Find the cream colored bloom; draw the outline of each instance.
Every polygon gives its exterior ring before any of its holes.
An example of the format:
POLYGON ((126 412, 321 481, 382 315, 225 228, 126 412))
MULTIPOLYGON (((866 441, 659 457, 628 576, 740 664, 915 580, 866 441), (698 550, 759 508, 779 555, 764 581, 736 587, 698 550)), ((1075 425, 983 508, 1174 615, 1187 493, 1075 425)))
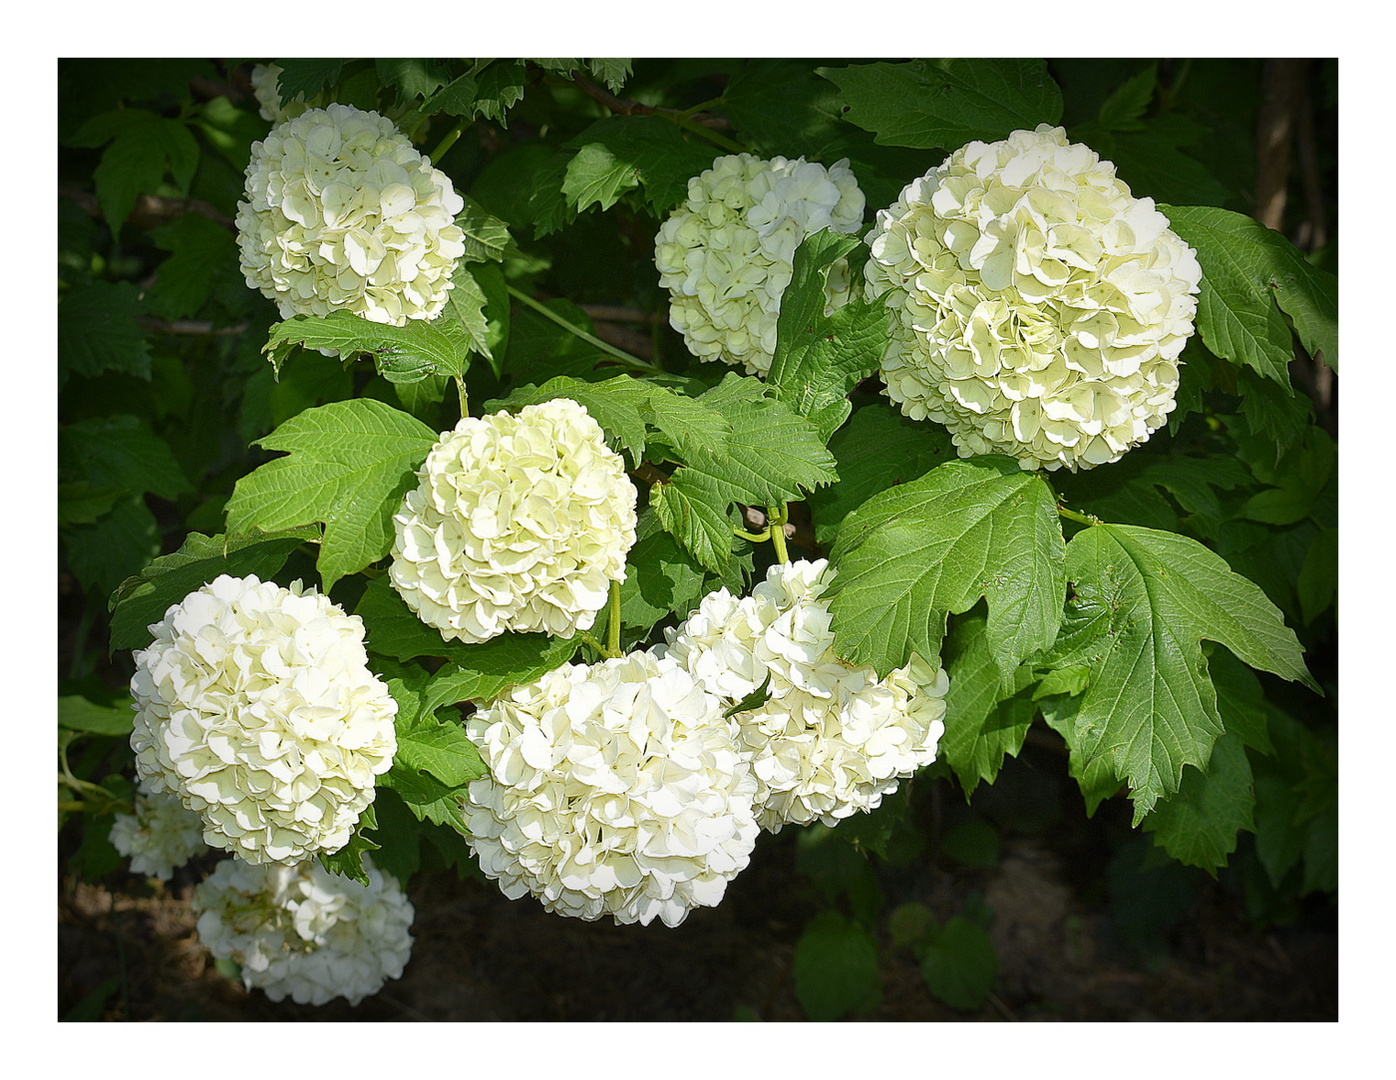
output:
POLYGON ((641 652, 591 665, 564 665, 531 684, 517 688, 467 720, 467 732, 490 769, 490 775, 470 784, 463 811, 469 841, 483 871, 512 899, 532 893, 549 911, 590 921, 610 915, 617 924, 660 920, 676 927, 694 907, 717 905, 731 879, 747 865, 759 831, 752 815, 752 772, 719 699, 705 692, 676 663, 641 652))
POLYGON ((131 739, 139 778, 151 793, 169 792, 202 817, 204 841, 250 862, 293 861, 322 852, 333 852, 346 845, 362 811, 373 800, 376 777, 389 769, 396 746, 394 719, 398 707, 385 686, 367 667, 363 621, 311 590, 225 575, 187 596, 151 628, 155 641, 135 654, 136 671, 131 684, 137 712, 131 739))
POLYGON ((464 417, 451 432, 443 433, 417 474, 420 485, 408 493, 396 516, 391 581, 410 608, 447 638, 479 643, 507 631, 542 631, 562 637, 590 628, 607 600, 610 581, 624 581, 627 554, 635 539, 637 493, 619 456, 607 448, 601 428, 578 402, 560 398, 522 408, 517 415, 502 411, 483 418, 464 417))
POLYGON ((773 566, 748 597, 737 599, 725 589, 709 594, 680 627, 666 631, 668 646, 657 650, 680 663, 703 687, 720 696, 729 708, 766 685, 767 701, 737 714, 743 746, 751 756, 758 785, 756 801, 758 824, 770 831, 819 819, 829 826, 856 812, 875 809, 903 778, 934 760, 943 725, 948 678, 938 665, 917 657, 881 681, 872 667, 847 665, 834 651, 828 604, 822 597, 833 576, 826 559, 773 566))
POLYGON ((367 886, 342 876, 331 874, 314 859, 294 864, 250 865, 238 859, 226 859, 194 890, 198 937, 214 957, 238 962, 245 986, 262 990, 273 1002, 289 997, 299 1004, 321 1005, 342 996, 352 1005, 379 991, 387 980, 399 978, 411 954, 414 909, 396 879, 375 869, 368 854, 361 859, 370 881, 367 886))
POLYGON ((447 176, 434 168, 383 115, 332 103, 282 122, 253 147, 236 221, 242 269, 248 285, 275 301, 283 319, 299 314, 322 316, 343 309, 373 322, 401 326, 409 319, 431 319, 444 307, 456 261, 464 252, 463 234, 453 221, 464 205, 447 176))
MULTIPOLYGON (((781 297, 790 281, 795 250, 808 235, 825 228, 844 233, 856 232, 863 222, 864 198, 845 158, 831 166, 780 157, 764 160, 745 153, 717 158, 712 167, 690 181, 688 200, 669 215, 656 237, 655 261, 664 287, 671 293, 670 321, 696 357, 743 366, 749 374, 765 374, 770 368, 776 344, 776 325, 781 297)), ((846 260, 840 260, 829 273, 826 314, 847 302, 850 295, 846 260)))
POLYGON ((914 419, 930 418, 949 427, 961 456, 998 452, 1017 457, 1025 468, 1087 468, 1116 460, 1162 425, 1175 405, 1180 353, 1192 332, 1201 272, 1194 252, 1173 232, 1150 198, 1135 199, 1109 163, 1082 144, 1068 144, 1064 131, 1044 124, 994 143, 971 142, 904 189, 897 203, 879 213, 867 239, 872 252, 865 271, 869 298, 891 290, 886 303, 897 312, 882 369, 889 396, 914 419))
POLYGON ((117 814, 109 833, 109 840, 120 854, 130 858, 130 872, 164 880, 170 879, 175 870, 206 849, 203 839, 203 821, 199 815, 189 810, 176 798, 168 793, 150 794, 139 790, 135 797, 133 814, 117 814))

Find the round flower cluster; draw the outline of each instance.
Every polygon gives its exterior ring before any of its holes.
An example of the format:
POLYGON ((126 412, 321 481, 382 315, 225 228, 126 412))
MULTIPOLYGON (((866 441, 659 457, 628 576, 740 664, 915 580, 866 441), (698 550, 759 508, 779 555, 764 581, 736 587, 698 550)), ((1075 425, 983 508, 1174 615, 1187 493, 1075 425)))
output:
MULTIPOLYGON (((826 227, 841 233, 857 232, 863 221, 864 197, 845 158, 827 169, 821 164, 780 157, 764 160, 745 153, 717 158, 712 167, 690 181, 687 201, 668 216, 656 238, 655 259, 662 285, 671 292, 670 321, 696 357, 743 366, 749 374, 766 374, 773 360, 780 300, 791 279, 794 251, 807 236, 826 227)), ((829 272, 826 314, 847 302, 850 296, 847 263, 842 259, 829 272)))
POLYGON ((411 609, 446 638, 479 643, 507 631, 543 631, 564 637, 590 628, 607 599, 610 582, 624 580, 627 554, 635 540, 637 490, 627 477, 622 459, 606 447, 601 428, 580 403, 561 398, 522 408, 516 416, 502 411, 480 419, 465 417, 436 443, 417 474, 420 484, 407 495, 395 521, 391 582, 411 609))
POLYGON ((904 777, 934 760, 942 731, 949 677, 936 665, 913 655, 911 663, 880 681, 872 666, 852 666, 836 657, 825 593, 833 576, 826 559, 773 566, 748 597, 737 599, 724 589, 711 593, 679 628, 667 630, 667 656, 681 664, 704 688, 720 696, 729 708, 766 686, 765 702, 736 714, 744 750, 751 756, 758 787, 756 802, 758 824, 775 833, 787 824, 806 824, 818 818, 829 826, 854 813, 876 808, 904 777))
POLYGON ((168 881, 176 869, 204 850, 202 819, 169 793, 151 794, 141 791, 136 794, 133 814, 116 814, 108 838, 120 854, 130 858, 130 872, 168 881))
POLYGON ((303 114, 308 108, 322 104, 322 95, 317 95, 308 103, 299 95, 290 101, 282 103, 278 87, 278 82, 283 69, 275 64, 256 64, 250 71, 250 80, 254 95, 259 107, 259 116, 275 125, 303 114))
POLYGON ((431 319, 444 307, 456 261, 464 252, 463 233, 452 221, 465 205, 445 174, 434 168, 383 115, 332 103, 282 122, 253 147, 245 182, 247 201, 239 203, 236 219, 241 267, 248 284, 276 302, 283 319, 302 313, 321 317, 342 309, 374 322, 400 326, 410 319, 431 319))
POLYGON ((717 905, 731 879, 748 864, 759 830, 753 816, 754 779, 720 699, 704 691, 674 661, 639 652, 593 665, 564 665, 532 684, 519 687, 467 720, 465 730, 489 767, 490 776, 471 782, 462 815, 481 868, 511 899, 532 893, 548 911, 592 921, 609 914, 617 924, 651 922, 657 915, 668 927, 678 926, 693 907, 717 905))
POLYGON ((224 575, 170 607, 161 622, 150 627, 155 641, 134 655, 136 670, 131 683, 137 711, 131 741, 141 782, 150 793, 170 792, 204 820, 204 841, 252 863, 295 860, 343 847, 374 793, 375 777, 389 769, 396 746, 394 719, 398 707, 385 686, 367 667, 362 620, 297 582, 290 590, 252 576, 240 579, 224 575))
POLYGON ((886 303, 897 311, 881 371, 890 397, 911 417, 947 425, 962 456, 998 452, 1017 457, 1025 468, 1087 468, 1116 460, 1162 425, 1175 404, 1179 355, 1192 331, 1201 271, 1194 252, 1173 232, 1150 198, 1135 199, 1109 163, 1082 144, 1068 144, 1064 131, 1045 124, 995 143, 971 142, 906 188, 870 231, 866 291, 870 298, 891 289, 886 303))
POLYGON ((366 854, 361 861, 370 881, 367 886, 327 871, 314 859, 294 864, 250 865, 238 859, 224 859, 196 889, 193 898, 198 936, 214 957, 239 962, 245 986, 260 989, 274 1002, 289 996, 298 1004, 321 1005, 342 996, 352 1005, 379 991, 387 980, 400 977, 411 953, 414 909, 396 879, 375 869, 366 854))

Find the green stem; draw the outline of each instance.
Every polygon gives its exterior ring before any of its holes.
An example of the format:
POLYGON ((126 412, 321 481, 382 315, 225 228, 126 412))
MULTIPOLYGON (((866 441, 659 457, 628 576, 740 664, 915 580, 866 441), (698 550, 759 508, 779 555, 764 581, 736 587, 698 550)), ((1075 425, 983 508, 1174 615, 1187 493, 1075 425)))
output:
POLYGON ((460 417, 463 419, 469 416, 468 399, 467 393, 463 379, 459 377, 453 376, 453 381, 455 382, 458 396, 460 411, 460 417))
POLYGON ((734 529, 735 535, 752 543, 761 543, 771 539, 771 531, 769 528, 758 534, 749 533, 740 529, 734 529))
POLYGON ((1059 504, 1057 508, 1059 515, 1064 518, 1085 525, 1092 526, 1104 524, 1102 520, 1092 515, 1080 513, 1069 509, 1059 504))
POLYGON ((620 648, 621 616, 621 604, 620 583, 614 580, 610 582, 606 656, 613 658, 618 658, 622 655, 620 648))
POLYGON ((778 559, 782 564, 790 562, 786 541, 784 528, 789 519, 788 504, 783 503, 776 507, 768 507, 768 515, 770 523, 768 530, 778 559))
POLYGON ((632 370, 653 374, 663 374, 662 369, 642 359, 622 351, 594 336, 515 287, 505 284, 509 294, 538 313, 589 344, 623 363, 632 370))
POLYGON ((454 126, 440 141, 432 152, 428 155, 428 159, 434 166, 440 159, 454 144, 463 132, 465 125, 465 121, 461 121, 454 126))
POLYGON ((666 113, 659 113, 686 130, 708 140, 716 145, 733 153, 743 153, 747 151, 745 147, 709 128, 690 119, 686 116, 666 113))

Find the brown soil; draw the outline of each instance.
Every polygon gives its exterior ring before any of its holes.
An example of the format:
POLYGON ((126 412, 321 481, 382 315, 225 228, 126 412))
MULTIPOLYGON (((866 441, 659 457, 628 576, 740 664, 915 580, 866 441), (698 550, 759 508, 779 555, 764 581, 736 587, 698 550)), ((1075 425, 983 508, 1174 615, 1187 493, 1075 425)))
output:
MULTIPOLYGON (((795 870, 793 837, 765 838, 750 867, 732 883, 721 906, 696 911, 677 929, 578 922, 547 914, 531 899, 508 902, 493 885, 444 873, 418 874, 410 892, 416 911, 414 954, 403 976, 354 1009, 341 1000, 322 1007, 276 1004, 218 972, 196 936, 188 899, 204 865, 187 867, 166 887, 118 872, 97 885, 61 880, 59 891, 59 1016, 65 1015, 110 979, 114 988, 100 1010, 100 1019, 246 1021, 654 1021, 803 1020, 792 978, 794 950, 805 921, 824 906, 795 870)), ((895 1021, 985 1020, 1332 1021, 1337 1019, 1337 931, 1326 911, 1282 930, 1251 930, 1240 899, 1209 883, 1167 938, 1165 951, 1143 960, 1121 947, 1102 906, 1089 904, 1072 884, 1069 861, 1032 839, 1008 843, 994 869, 970 871, 926 865, 887 883, 881 934, 883 991, 879 1005, 856 1019, 895 1021), (995 992, 977 1014, 958 1013, 930 997, 913 956, 891 946, 884 913, 897 903, 917 900, 942 919, 959 913, 975 893, 991 908, 1000 969, 995 992)))

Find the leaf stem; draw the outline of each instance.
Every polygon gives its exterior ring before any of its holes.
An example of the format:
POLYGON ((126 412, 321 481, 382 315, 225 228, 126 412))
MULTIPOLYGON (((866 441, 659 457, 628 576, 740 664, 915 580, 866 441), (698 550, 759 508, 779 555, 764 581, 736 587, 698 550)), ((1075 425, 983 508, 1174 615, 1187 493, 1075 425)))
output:
POLYGON ((790 562, 786 542, 785 529, 789 516, 788 504, 782 503, 777 507, 768 507, 767 511, 770 524, 768 529, 777 557, 782 564, 790 562))
POLYGON ((743 153, 747 150, 742 145, 699 123, 685 116, 665 113, 659 113, 680 127, 709 141, 722 148, 734 153, 743 153))
POLYGON ((752 543, 763 543, 771 538, 771 531, 769 528, 757 534, 747 532, 740 529, 733 529, 735 535, 752 543))
POLYGON ((663 374, 662 369, 640 358, 624 352, 594 336, 515 287, 506 283, 506 289, 511 296, 525 304, 539 314, 591 345, 623 363, 632 370, 652 374, 663 374))
POLYGON ((458 396, 460 411, 460 418, 464 419, 469 416, 468 396, 463 379, 459 376, 452 376, 454 383, 455 381, 458 396))
POLYGON ((1069 509, 1059 503, 1057 509, 1060 516, 1064 518, 1084 525, 1093 526, 1105 524, 1101 519, 1093 515, 1077 512, 1069 509))
POLYGON ((440 159, 454 144, 463 132, 466 122, 462 120, 455 125, 440 141, 427 157, 434 166, 440 159))
POLYGON ((606 655, 611 658, 618 658, 622 655, 620 649, 621 615, 621 604, 620 585, 619 581, 611 580, 609 588, 609 611, 607 629, 606 655))

